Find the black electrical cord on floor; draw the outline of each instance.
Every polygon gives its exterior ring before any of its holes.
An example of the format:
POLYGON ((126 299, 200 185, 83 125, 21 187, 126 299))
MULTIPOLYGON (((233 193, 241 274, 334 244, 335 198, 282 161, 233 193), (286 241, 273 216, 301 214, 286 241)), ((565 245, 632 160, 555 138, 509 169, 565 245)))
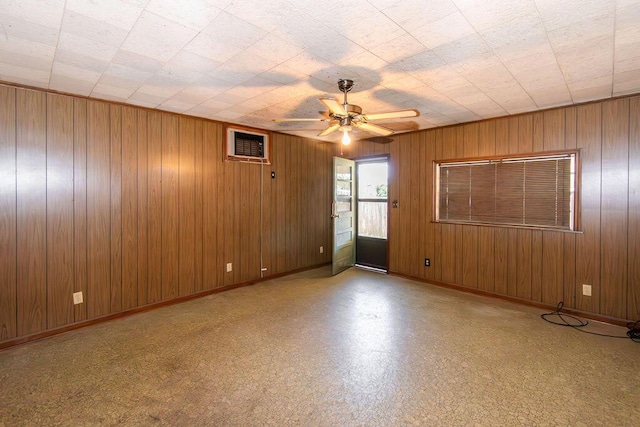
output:
POLYGON ((630 339, 635 342, 640 343, 640 320, 633 322, 629 322, 627 325, 628 330, 625 336, 602 334, 581 329, 589 324, 588 322, 570 314, 561 313, 564 304, 561 300, 557 306, 555 311, 548 313, 541 314, 542 319, 550 323, 561 326, 567 326, 584 333, 605 337, 616 338, 630 339), (551 319, 559 319, 557 320, 549 320, 551 319))

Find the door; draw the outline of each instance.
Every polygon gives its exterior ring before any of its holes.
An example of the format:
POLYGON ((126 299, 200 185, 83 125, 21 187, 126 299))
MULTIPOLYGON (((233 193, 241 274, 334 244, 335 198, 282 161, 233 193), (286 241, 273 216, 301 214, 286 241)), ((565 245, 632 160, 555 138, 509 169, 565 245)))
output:
POLYGON ((363 160, 356 163, 357 189, 357 203, 356 264, 388 271, 388 242, 387 238, 388 222, 388 158, 363 160))
POLYGON ((334 157, 333 168, 333 200, 332 204, 333 242, 332 273, 334 275, 354 265, 355 261, 355 225, 354 220, 355 196, 355 162, 344 158, 334 157))

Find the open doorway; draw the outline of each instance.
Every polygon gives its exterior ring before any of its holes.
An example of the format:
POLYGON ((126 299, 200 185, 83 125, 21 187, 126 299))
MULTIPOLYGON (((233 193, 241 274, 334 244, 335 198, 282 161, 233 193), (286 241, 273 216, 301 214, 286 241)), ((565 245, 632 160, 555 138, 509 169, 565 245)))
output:
POLYGON ((357 219, 356 240, 356 264, 363 266, 387 271, 388 267, 388 219, 388 158, 383 158, 356 160, 357 187, 356 198, 357 219))

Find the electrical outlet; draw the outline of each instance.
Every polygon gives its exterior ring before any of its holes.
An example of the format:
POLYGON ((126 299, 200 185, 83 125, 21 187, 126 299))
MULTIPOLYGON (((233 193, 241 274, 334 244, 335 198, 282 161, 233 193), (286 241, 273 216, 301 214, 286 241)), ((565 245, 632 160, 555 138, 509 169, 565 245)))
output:
POLYGON ((232 263, 227 263, 226 266, 226 271, 228 272, 232 272, 232 263))
POLYGON ((322 246, 320 246, 319 249, 320 254, 322 254, 324 251, 324 247, 322 246))
POLYGON ((583 296, 592 296, 592 286, 587 284, 583 284, 582 286, 583 292, 583 296))
POLYGON ((73 293, 73 299, 74 305, 82 304, 83 302, 83 294, 80 290, 80 292, 77 292, 73 293))
POLYGON ((426 267, 430 267, 430 260, 429 258, 425 258, 424 261, 424 266, 426 267))

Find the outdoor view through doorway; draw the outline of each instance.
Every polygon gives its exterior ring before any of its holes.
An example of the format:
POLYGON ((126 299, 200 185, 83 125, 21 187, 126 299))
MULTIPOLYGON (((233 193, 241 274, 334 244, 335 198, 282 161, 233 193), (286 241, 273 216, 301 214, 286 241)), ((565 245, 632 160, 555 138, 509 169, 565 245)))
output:
POLYGON ((381 159, 371 159, 356 161, 357 179, 357 224, 356 247, 356 264, 384 270, 388 268, 387 262, 388 190, 388 161, 385 157, 381 159))

